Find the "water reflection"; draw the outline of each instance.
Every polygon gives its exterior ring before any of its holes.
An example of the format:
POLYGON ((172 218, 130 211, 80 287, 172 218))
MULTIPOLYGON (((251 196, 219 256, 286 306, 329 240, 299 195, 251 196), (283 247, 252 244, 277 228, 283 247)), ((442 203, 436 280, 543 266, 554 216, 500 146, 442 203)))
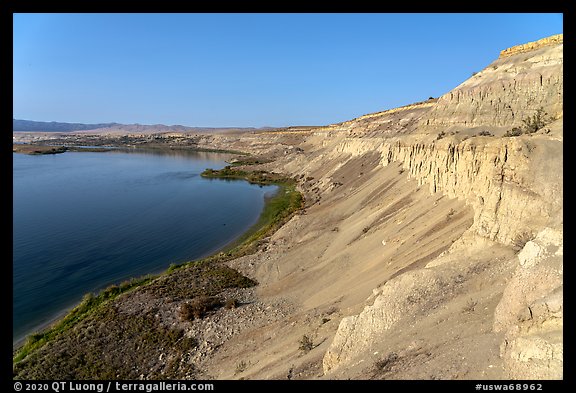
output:
POLYGON ((186 149, 172 149, 136 148, 129 148, 121 147, 109 151, 117 153, 126 153, 156 156, 167 156, 175 158, 195 159, 198 160, 219 162, 220 161, 228 161, 235 155, 230 153, 207 152, 201 151, 197 151, 186 149))

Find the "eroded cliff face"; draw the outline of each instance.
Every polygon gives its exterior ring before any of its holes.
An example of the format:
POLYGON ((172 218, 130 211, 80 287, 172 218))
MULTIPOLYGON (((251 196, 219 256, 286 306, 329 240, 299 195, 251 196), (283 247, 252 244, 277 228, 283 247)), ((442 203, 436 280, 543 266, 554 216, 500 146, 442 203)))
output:
MULTIPOLYGON (((562 276, 563 150, 562 131, 563 99, 562 37, 554 37, 539 43, 505 51, 497 61, 441 98, 430 108, 421 113, 412 134, 389 138, 347 136, 333 143, 334 153, 361 156, 375 150, 380 154, 382 167, 399 162, 408 174, 431 192, 462 200, 474 209, 474 223, 461 241, 455 243, 448 252, 422 269, 405 273, 390 280, 377 290, 362 312, 343 319, 323 362, 324 372, 331 376, 344 365, 348 367, 359 364, 373 350, 386 348, 382 343, 400 333, 399 323, 424 317, 430 301, 436 301, 448 307, 456 301, 454 297, 443 296, 449 288, 457 287, 451 279, 466 276, 461 260, 473 257, 475 246, 478 255, 495 244, 513 252, 498 265, 512 278, 494 283, 493 294, 500 299, 485 308, 493 317, 493 335, 501 341, 500 354, 506 375, 511 378, 562 378, 562 276), (524 125, 524 120, 539 108, 543 108, 549 115, 545 126, 535 133, 516 137, 501 137, 503 130, 524 125), (502 131, 496 136, 459 137, 458 132, 479 127, 502 131), (444 131, 447 136, 438 140, 436 136, 438 131, 444 131)), ((489 271, 493 257, 486 256, 478 265, 489 271)), ((349 127, 360 127, 357 121, 349 127)))
POLYGON ((531 238, 551 221, 560 220, 562 187, 560 182, 541 181, 550 176, 559 180, 562 170, 562 160, 556 159, 562 153, 562 143, 544 138, 539 139, 507 138, 495 140, 488 138, 473 138, 460 143, 453 143, 448 140, 432 143, 422 143, 408 144, 401 142, 384 145, 383 165, 399 160, 410 174, 422 183, 428 185, 432 193, 441 192, 453 198, 463 199, 474 208, 475 216, 473 230, 479 235, 506 245, 521 246, 523 237, 531 238))
MULTIPOLYGON (((346 139, 339 144, 336 151, 362 155, 369 151, 379 151, 383 167, 399 161, 410 177, 416 178, 420 184, 428 186, 431 193, 441 193, 464 201, 474 209, 474 222, 467 235, 479 237, 507 246, 517 251, 543 231, 556 231, 555 246, 561 248, 562 204, 562 142, 543 136, 492 139, 487 137, 472 138, 459 143, 450 140, 430 141, 403 138, 395 141, 357 140, 346 139)), ((372 305, 367 306, 359 315, 344 318, 334 340, 324 359, 324 370, 328 372, 352 361, 355 357, 367 352, 377 341, 384 340, 394 324, 409 315, 426 309, 426 302, 440 297, 450 285, 440 280, 454 278, 454 273, 423 270, 407 273, 388 282, 372 305)), ((562 280, 561 270, 541 272, 542 268, 524 268, 519 268, 512 281, 504 292, 502 303, 496 310, 496 320, 506 322, 496 322, 497 331, 507 331, 506 345, 501 354, 507 358, 507 375, 518 378, 525 378, 536 369, 542 378, 561 376, 561 352, 557 338, 561 331, 561 319, 556 319, 552 325, 543 315, 544 324, 557 330, 544 337, 554 337, 554 344, 547 343, 540 335, 534 335, 535 328, 521 330, 516 324, 523 321, 523 312, 533 303, 557 290, 562 280), (538 353, 541 362, 528 361, 520 354, 538 353), (525 292, 528 284, 530 296, 518 295, 519 282, 525 292), (545 358, 549 355, 556 366, 550 368, 545 358), (540 350, 524 348, 536 345, 540 350), (523 367, 523 372, 518 371, 518 363, 523 367), (501 315, 508 309, 507 319, 501 315), (529 332, 529 340, 521 332, 529 332)), ((458 244, 453 246, 450 252, 463 258, 469 257, 470 244, 458 244)))
POLYGON ((357 157, 374 150, 380 154, 382 166, 399 161, 410 177, 416 178, 421 185, 427 185, 431 193, 441 192, 451 198, 461 199, 473 207, 475 213, 474 230, 478 235, 512 246, 521 247, 523 238, 531 238, 546 225, 555 225, 561 222, 562 202, 562 141, 540 135, 531 137, 505 138, 475 137, 459 142, 452 138, 433 140, 414 137, 392 138, 386 140, 374 138, 346 138, 334 147, 335 153, 347 153, 357 157))
POLYGON ((562 34, 553 39, 531 45, 511 48, 497 60, 448 93, 439 98, 437 103, 425 117, 421 119, 419 125, 422 130, 438 130, 450 128, 484 127, 490 130, 499 129, 509 129, 516 126, 522 126, 524 120, 533 115, 541 107, 553 118, 560 118, 563 114, 563 43, 562 34))

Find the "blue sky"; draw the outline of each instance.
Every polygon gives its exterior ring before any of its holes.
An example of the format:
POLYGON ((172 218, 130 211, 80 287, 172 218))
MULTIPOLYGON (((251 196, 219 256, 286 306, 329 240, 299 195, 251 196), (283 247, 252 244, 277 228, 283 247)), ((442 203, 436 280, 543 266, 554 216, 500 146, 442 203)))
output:
POLYGON ((325 125, 439 96, 449 91, 496 59, 501 49, 563 32, 563 14, 372 14, 342 13, 320 14, 13 14, 13 118, 32 120, 93 123, 108 122, 216 127, 249 127, 301 125, 325 125))

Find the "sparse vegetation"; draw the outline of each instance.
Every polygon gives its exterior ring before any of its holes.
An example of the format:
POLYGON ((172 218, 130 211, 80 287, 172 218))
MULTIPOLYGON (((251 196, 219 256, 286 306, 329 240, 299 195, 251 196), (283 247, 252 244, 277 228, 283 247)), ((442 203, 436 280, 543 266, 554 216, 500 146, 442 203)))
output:
POLYGON ((300 350, 306 353, 313 349, 314 347, 313 340, 309 337, 307 335, 303 335, 299 342, 299 350, 300 350))
MULTIPOLYGON (((68 321, 74 315, 84 315, 82 319, 61 329, 57 335, 36 335, 36 339, 44 339, 42 344, 25 352, 19 351, 14 359, 14 378, 22 379, 139 379, 141 372, 148 372, 147 377, 155 379, 178 379, 194 377, 196 371, 193 364, 172 359, 182 359, 183 355, 198 346, 197 338, 187 337, 182 329, 165 327, 157 316, 158 311, 155 307, 147 311, 129 312, 123 311, 121 299, 117 299, 117 294, 131 286, 135 289, 138 282, 128 282, 122 285, 111 287, 98 296, 88 295, 80 306, 64 320, 68 321), (167 359, 165 364, 157 361, 161 355, 167 359), (109 298, 109 303, 97 305, 105 298, 109 298), (157 363, 157 368, 149 369, 151 363, 157 363), (80 311, 90 309, 89 313, 80 311)), ((179 268, 177 272, 172 274, 165 273, 137 288, 143 295, 150 294, 157 298, 183 300, 191 305, 178 308, 180 318, 206 317, 213 307, 218 307, 218 295, 226 288, 245 288, 257 284, 236 271, 215 261, 204 260, 179 268)))
POLYGON ((533 116, 523 120, 525 128, 525 133, 529 134, 533 133, 542 128, 552 120, 544 110, 543 107, 540 107, 533 116))
POLYGON ((147 276, 142 278, 129 280, 124 282, 119 285, 112 285, 107 288, 96 296, 91 293, 86 294, 78 306, 77 306, 61 320, 46 331, 33 334, 29 336, 25 344, 19 349, 14 357, 13 362, 16 363, 23 359, 30 353, 57 337, 62 333, 70 329, 89 316, 95 313, 99 308, 120 295, 134 288, 152 281, 153 276, 147 276))
POLYGON ((398 355, 394 352, 391 352, 385 357, 375 362, 374 367, 376 373, 381 374, 379 373, 384 373, 390 371, 395 362, 399 359, 398 355))
POLYGON ((493 136, 493 134, 488 131, 484 130, 478 133, 478 136, 493 136))
POLYGON ((465 306, 463 310, 463 313, 470 313, 474 312, 478 302, 471 299, 470 299, 465 306))
POLYGON ((172 329, 161 326, 153 314, 128 315, 113 307, 102 307, 79 324, 77 329, 71 329, 59 336, 55 342, 28 356, 22 361, 14 365, 14 379, 21 379, 132 379, 139 379, 142 373, 146 373, 146 378, 157 379, 176 379, 188 375, 193 378, 196 372, 193 364, 180 361, 185 353, 199 345, 194 338, 186 337, 181 329, 172 329), (161 357, 169 358, 165 363, 161 362, 154 368, 149 367, 152 361, 156 361, 161 357))
POLYGON ((543 107, 539 107, 533 115, 528 117, 527 119, 523 119, 524 126, 522 128, 518 127, 515 127, 508 131, 503 135, 506 137, 510 137, 519 136, 523 134, 532 134, 545 126, 555 119, 552 117, 548 116, 547 112, 544 111, 543 107))
POLYGON ((436 140, 439 140, 445 137, 446 135, 447 134, 443 131, 441 131, 437 136, 436 140))
POLYGON ((516 236, 512 242, 512 247, 517 251, 521 250, 525 245, 528 241, 532 240, 534 236, 532 233, 526 231, 521 233, 520 233, 516 236))
POLYGON ((239 374, 245 371, 248 365, 247 364, 244 360, 241 360, 237 365, 235 371, 235 375, 239 374))
POLYGON ((523 134, 523 132, 520 128, 516 127, 515 127, 510 130, 506 131, 507 132, 503 135, 506 137, 510 137, 519 136, 523 134))
POLYGON ((271 160, 265 158, 259 157, 255 157, 247 156, 240 159, 236 159, 232 161, 230 161, 230 166, 234 167, 239 166, 244 166, 257 165, 267 163, 271 161, 271 160))

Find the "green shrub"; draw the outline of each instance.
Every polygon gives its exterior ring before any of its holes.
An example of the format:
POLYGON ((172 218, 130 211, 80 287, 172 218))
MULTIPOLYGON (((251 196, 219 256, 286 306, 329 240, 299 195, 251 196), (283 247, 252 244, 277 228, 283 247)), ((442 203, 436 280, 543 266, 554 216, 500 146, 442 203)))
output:
POLYGON ((555 119, 549 116, 544 110, 541 106, 534 114, 526 119, 522 120, 524 124, 523 128, 515 127, 505 133, 505 137, 519 136, 523 134, 530 134, 534 133, 545 126, 549 123, 555 119))
POLYGON ((525 127, 525 133, 529 134, 533 133, 542 128, 552 120, 547 116, 548 114, 544 111, 543 107, 540 107, 533 116, 523 120, 525 127))

